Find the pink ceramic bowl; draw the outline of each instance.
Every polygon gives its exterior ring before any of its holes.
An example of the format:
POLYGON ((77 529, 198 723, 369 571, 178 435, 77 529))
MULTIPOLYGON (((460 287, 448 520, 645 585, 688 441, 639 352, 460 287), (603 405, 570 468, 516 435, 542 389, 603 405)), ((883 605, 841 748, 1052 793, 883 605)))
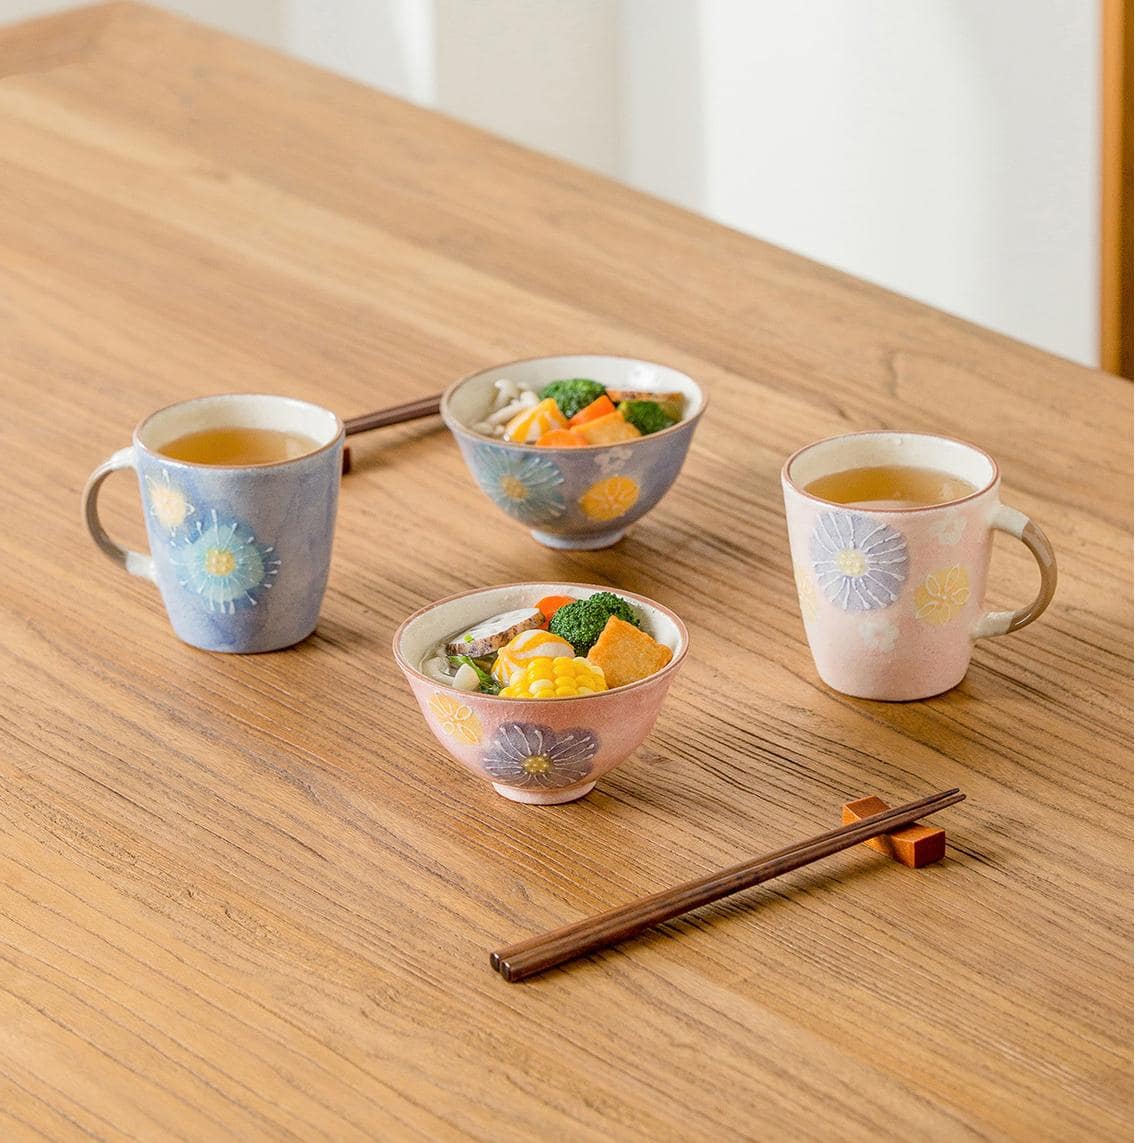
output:
POLYGON ((675 613, 641 596, 621 590, 616 593, 636 605, 643 629, 674 652, 666 667, 638 682, 596 694, 557 699, 517 700, 454 690, 421 671, 421 664, 442 640, 495 614, 532 605, 545 596, 559 594, 582 598, 611 587, 546 582, 512 584, 469 591, 433 603, 410 616, 395 632, 393 647, 395 657, 406 677, 428 725, 443 748, 472 773, 490 783, 498 793, 516 802, 549 805, 573 801, 589 793, 599 779, 631 754, 650 732, 673 678, 687 653, 689 635, 675 613))

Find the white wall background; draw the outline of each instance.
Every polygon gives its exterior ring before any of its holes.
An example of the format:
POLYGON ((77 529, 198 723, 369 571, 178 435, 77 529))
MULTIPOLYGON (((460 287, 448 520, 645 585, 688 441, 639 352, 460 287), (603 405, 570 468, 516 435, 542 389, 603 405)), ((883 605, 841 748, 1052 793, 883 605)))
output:
MULTIPOLYGON (((1098 0, 181 0, 159 4, 606 173, 740 229, 1086 364, 1098 361, 1098 0)), ((59 0, 0 0, 0 23, 65 7, 59 0)))

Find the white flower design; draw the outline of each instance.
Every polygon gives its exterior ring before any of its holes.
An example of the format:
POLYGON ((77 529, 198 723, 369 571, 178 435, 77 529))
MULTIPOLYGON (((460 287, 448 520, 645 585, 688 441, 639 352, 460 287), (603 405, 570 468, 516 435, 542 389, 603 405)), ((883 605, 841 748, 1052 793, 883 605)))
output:
POLYGON ((811 559, 818 582, 827 598, 845 611, 865 611, 886 607, 896 601, 908 574, 909 560, 905 538, 900 532, 874 518, 851 511, 827 511, 818 516, 811 538, 811 559))
POLYGON ((480 487, 501 508, 515 518, 527 524, 547 523, 562 516, 567 506, 560 489, 564 479, 558 467, 545 457, 488 446, 477 446, 474 452, 473 472, 480 487))
POLYGON ((233 615, 238 607, 258 604, 258 594, 273 587, 281 562, 274 554, 274 547, 259 542, 248 525, 238 521, 220 522, 216 511, 211 509, 211 522, 206 526, 202 520, 195 521, 195 530, 171 541, 173 563, 181 586, 202 597, 210 610, 233 615))
POLYGON ((634 451, 629 447, 620 445, 610 448, 600 450, 594 458, 594 462, 602 473, 613 473, 624 467, 634 451))
POLYGON ((892 651, 896 644, 900 633, 898 625, 886 616, 882 615, 865 617, 859 624, 859 630, 861 637, 867 648, 873 651, 881 653, 892 651))
POLYGON ((965 529, 966 519, 963 515, 955 513, 940 513, 929 529, 929 535, 936 539, 942 546, 952 546, 959 542, 965 529))
POLYGON ((145 482, 150 510, 161 525, 171 532, 176 531, 195 510, 181 489, 171 483, 169 472, 163 468, 159 479, 149 474, 145 478, 145 482))

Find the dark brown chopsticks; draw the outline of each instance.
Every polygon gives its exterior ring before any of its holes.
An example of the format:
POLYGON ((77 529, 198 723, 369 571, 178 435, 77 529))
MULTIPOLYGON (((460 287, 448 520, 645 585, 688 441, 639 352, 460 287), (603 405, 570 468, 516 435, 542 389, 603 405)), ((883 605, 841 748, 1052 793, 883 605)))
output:
MULTIPOLYGON (((345 431, 347 436, 427 417, 439 413, 442 394, 437 394, 351 418, 344 421, 345 431)), ((347 446, 343 449, 342 462, 342 474, 348 473, 352 467, 352 452, 347 446)))
POLYGON ((351 435, 430 416, 439 412, 441 397, 440 393, 384 409, 350 418, 344 421, 346 436, 351 435))
POLYGON ((551 932, 536 936, 490 953, 491 965, 508 981, 515 982, 630 937, 691 910, 806 865, 963 801, 966 796, 955 788, 892 809, 802 841, 757 858, 649 896, 551 932))

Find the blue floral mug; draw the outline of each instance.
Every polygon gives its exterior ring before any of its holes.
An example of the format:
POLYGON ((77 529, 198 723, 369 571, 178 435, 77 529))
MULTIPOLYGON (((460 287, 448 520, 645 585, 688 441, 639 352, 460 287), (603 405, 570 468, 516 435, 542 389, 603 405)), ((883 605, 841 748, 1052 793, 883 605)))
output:
POLYGON ((245 653, 271 651, 296 644, 314 631, 327 582, 340 481, 344 427, 336 414, 308 402, 280 396, 235 394, 197 398, 170 406, 148 416, 135 428, 131 445, 116 452, 93 472, 82 495, 86 525, 99 548, 128 572, 157 584, 175 634, 187 644, 209 651, 245 653), (207 463, 173 458, 162 451, 180 439, 214 430, 262 430, 291 439, 302 454, 264 463, 207 463), (105 478, 120 469, 133 469, 138 477, 151 553, 130 552, 105 532, 98 515, 98 492, 105 478))

